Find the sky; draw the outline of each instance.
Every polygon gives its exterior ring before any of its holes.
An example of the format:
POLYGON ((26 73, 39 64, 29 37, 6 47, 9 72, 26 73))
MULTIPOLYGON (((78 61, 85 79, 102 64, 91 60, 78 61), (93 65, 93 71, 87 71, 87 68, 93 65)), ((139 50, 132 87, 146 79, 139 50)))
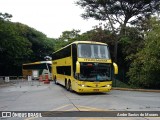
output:
POLYGON ((83 33, 92 29, 93 29, 93 26, 98 25, 100 21, 97 21, 93 19, 85 20, 80 16, 85 11, 80 6, 76 6, 74 2, 78 0, 0 0, 0 12, 4 13, 8 13, 14 15, 11 19, 12 22, 20 22, 20 23, 28 25, 30 27, 34 28, 39 31, 47 35, 47 37, 54 38, 59 38, 63 31, 69 30, 69 31, 74 29, 76 30, 80 30, 82 34, 83 33))

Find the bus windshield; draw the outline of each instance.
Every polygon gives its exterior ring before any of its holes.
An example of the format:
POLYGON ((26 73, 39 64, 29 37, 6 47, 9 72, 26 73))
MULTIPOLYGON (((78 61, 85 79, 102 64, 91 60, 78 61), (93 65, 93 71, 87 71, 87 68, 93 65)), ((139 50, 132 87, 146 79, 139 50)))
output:
POLYGON ((109 64, 99 63, 89 63, 89 64, 90 66, 87 65, 88 63, 81 63, 81 72, 79 76, 80 81, 81 80, 88 81, 104 81, 111 80, 111 66, 109 64))
POLYGON ((97 44, 99 45, 95 44, 78 44, 78 57, 83 58, 89 58, 104 59, 110 59, 110 57, 108 47, 107 45, 101 45, 97 44))

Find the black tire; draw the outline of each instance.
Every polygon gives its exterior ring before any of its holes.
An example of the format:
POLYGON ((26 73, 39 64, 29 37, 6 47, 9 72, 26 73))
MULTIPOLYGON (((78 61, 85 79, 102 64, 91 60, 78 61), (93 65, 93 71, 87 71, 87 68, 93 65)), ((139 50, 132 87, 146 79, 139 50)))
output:
POLYGON ((72 92, 72 90, 71 81, 69 79, 68 86, 68 91, 72 92))
POLYGON ((68 92, 69 88, 68 90, 68 84, 66 79, 65 82, 65 87, 68 92))
POLYGON ((56 76, 54 79, 54 83, 57 85, 58 84, 56 78, 56 76))

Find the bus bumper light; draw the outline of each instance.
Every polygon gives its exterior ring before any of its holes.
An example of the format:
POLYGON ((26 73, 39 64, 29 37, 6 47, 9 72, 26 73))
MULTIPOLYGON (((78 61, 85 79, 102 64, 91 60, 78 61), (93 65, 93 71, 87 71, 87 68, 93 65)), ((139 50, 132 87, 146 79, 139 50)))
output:
POLYGON ((78 84, 79 86, 84 87, 86 86, 82 84, 78 84))
POLYGON ((111 85, 106 85, 106 87, 111 87, 111 85))

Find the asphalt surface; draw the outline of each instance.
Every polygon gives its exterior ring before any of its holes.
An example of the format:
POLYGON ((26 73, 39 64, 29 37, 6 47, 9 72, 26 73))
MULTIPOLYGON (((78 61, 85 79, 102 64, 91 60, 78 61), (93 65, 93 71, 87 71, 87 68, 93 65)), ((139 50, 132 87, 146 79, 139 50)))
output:
MULTIPOLYGON (((29 82, 23 81, 19 82, 17 81, 13 84, 7 84, 4 86, 0 86, 0 111, 159 111, 160 113, 160 94, 159 92, 149 91, 145 92, 140 90, 136 91, 130 90, 131 91, 123 90, 112 90, 111 92, 107 93, 78 94, 73 92, 69 92, 63 87, 59 85, 55 85, 55 84, 51 82, 50 84, 45 84, 42 82, 29 82)), ((96 117, 92 117, 92 115, 89 117, 84 117, 77 116, 76 118, 73 114, 74 117, 65 117, 61 116, 57 117, 51 117, 39 118, 33 117, 21 118, 17 117, 13 118, 0 118, 3 119, 15 120, 20 119, 27 120, 40 119, 44 120, 49 119, 53 119, 62 120, 62 119, 69 120, 67 119, 74 120, 112 120, 116 119, 121 120, 121 119, 126 120, 156 120, 160 119, 160 117, 122 117, 124 116, 118 117, 102 117, 100 116, 96 117)))

